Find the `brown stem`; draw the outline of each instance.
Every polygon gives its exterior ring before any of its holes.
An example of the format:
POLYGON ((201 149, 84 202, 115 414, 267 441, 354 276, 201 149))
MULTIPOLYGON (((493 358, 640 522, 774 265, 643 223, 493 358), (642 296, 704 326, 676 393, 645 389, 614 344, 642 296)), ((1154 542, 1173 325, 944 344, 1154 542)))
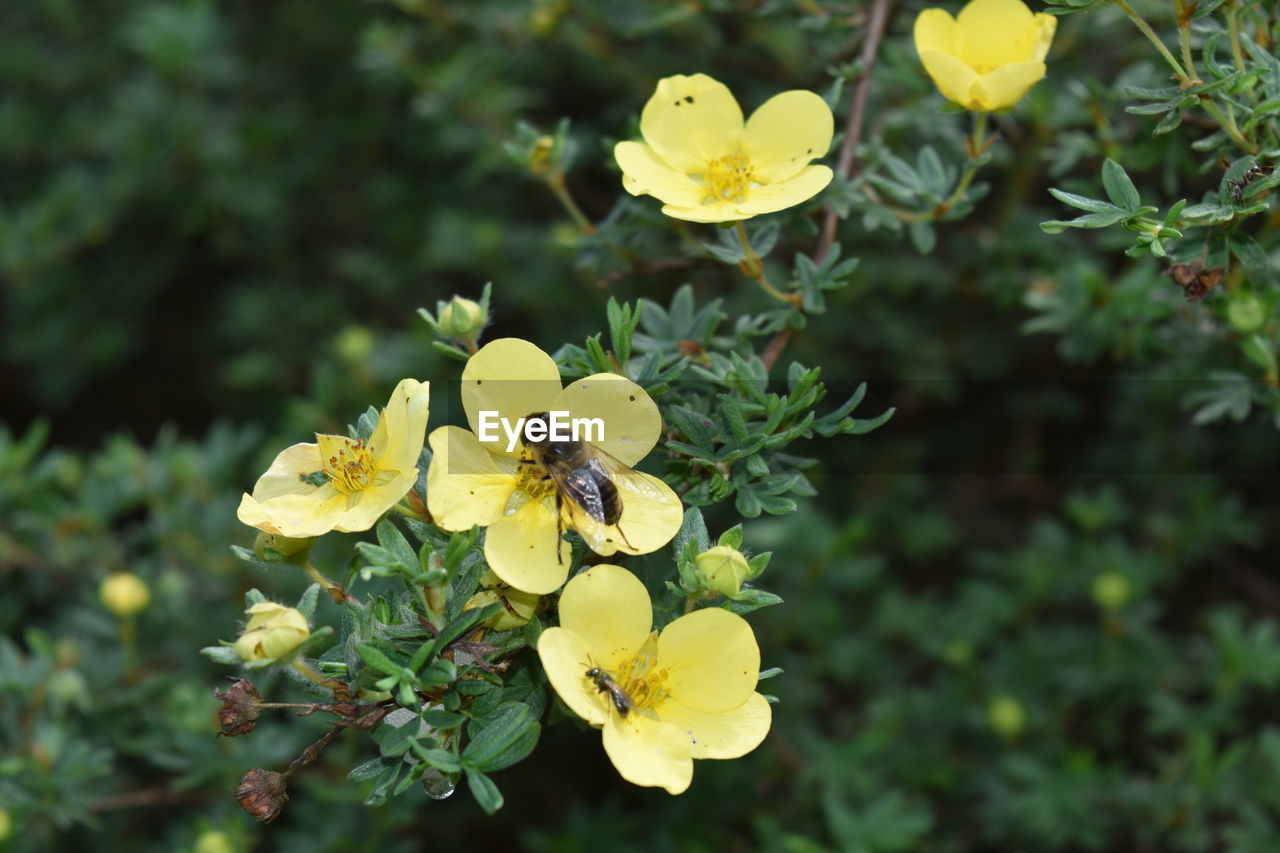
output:
MULTIPOLYGON (((871 73, 879 48, 893 0, 875 0, 870 15, 868 30, 859 59, 862 69, 854 92, 851 109, 846 124, 844 137, 837 161, 837 174, 842 178, 847 178, 853 172, 854 150, 860 138, 871 79, 871 73)), ((828 205, 822 230, 814 259, 818 264, 822 261, 834 241, 839 217, 833 205, 828 205)))

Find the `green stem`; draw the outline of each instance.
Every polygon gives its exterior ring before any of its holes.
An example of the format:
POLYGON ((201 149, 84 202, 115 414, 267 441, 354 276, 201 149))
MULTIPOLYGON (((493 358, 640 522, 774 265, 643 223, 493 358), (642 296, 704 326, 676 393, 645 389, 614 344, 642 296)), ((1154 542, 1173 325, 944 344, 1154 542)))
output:
POLYGON ((391 508, 410 518, 413 518, 420 521, 423 520, 419 513, 417 512, 402 500, 391 508))
POLYGON ((308 680, 318 685, 326 687, 331 687, 334 681, 326 677, 313 668, 300 657, 294 659, 291 665, 294 670, 305 677, 308 680))
POLYGON ((1248 153, 1253 154, 1258 152, 1259 147, 1245 138, 1237 126, 1233 116, 1224 114, 1215 102, 1202 95, 1201 106, 1228 134, 1240 149, 1248 153))
POLYGON ((1125 0, 1112 0, 1120 9, 1125 12, 1139 29, 1157 49, 1173 69, 1178 78, 1184 81, 1188 79, 1187 73, 1143 18, 1134 11, 1125 0))
POLYGON ((975 112, 973 132, 968 142, 969 160, 958 184, 950 196, 938 205, 927 218, 922 218, 923 221, 939 220, 957 203, 962 199, 979 170, 979 158, 992 141, 986 137, 986 131, 988 116, 987 112, 975 112))
POLYGON ((1178 22, 1182 57, 1186 70, 1192 79, 1199 80, 1198 75, 1191 52, 1190 33, 1190 22, 1179 2, 1178 22))
POLYGON ((797 294, 788 294, 781 291, 769 282, 764 272, 762 260, 755 251, 751 244, 743 221, 739 219, 734 225, 746 258, 739 266, 745 274, 754 279, 767 294, 780 301, 796 307, 800 307, 801 297, 797 294))
POLYGON ((1227 7, 1226 16, 1229 34, 1234 60, 1238 70, 1245 71, 1245 65, 1240 38, 1238 14, 1235 3, 1231 2, 1227 7))
POLYGON ((308 560, 304 566, 307 575, 320 585, 336 604, 341 604, 345 601, 360 605, 361 603, 355 598, 346 593, 342 585, 327 578, 308 560))
POLYGON ((580 208, 572 197, 567 188, 562 171, 557 171, 547 177, 547 182, 555 195, 582 233, 589 235, 596 233, 596 229, 580 208))

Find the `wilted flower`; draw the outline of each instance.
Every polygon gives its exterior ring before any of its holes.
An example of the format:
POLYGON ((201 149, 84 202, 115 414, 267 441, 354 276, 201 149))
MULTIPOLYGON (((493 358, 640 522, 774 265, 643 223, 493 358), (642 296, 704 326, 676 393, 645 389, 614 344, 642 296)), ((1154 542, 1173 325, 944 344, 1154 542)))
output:
MULTIPOLYGON (((557 501, 557 489, 545 470, 529 458, 523 443, 495 426, 485 442, 474 432, 453 426, 434 430, 429 439, 433 455, 428 472, 428 509, 436 523, 445 530, 466 530, 477 525, 487 527, 484 554, 495 575, 514 588, 536 594, 548 594, 563 585, 570 566, 571 548, 560 536, 561 530, 583 527, 581 512, 576 518, 567 500, 557 501)), ((462 376, 462 403, 472 429, 482 433, 481 412, 490 413, 489 424, 503 418, 511 428, 532 414, 555 411, 572 418, 598 418, 603 424, 603 440, 589 443, 625 466, 636 464, 649 453, 661 435, 661 419, 656 405, 640 386, 617 374, 595 374, 561 387, 558 368, 550 356, 526 340, 507 338, 490 342, 469 359, 462 376)), ((632 471, 628 482, 616 481, 622 500, 621 517, 612 525, 599 524, 579 533, 598 554, 647 554, 670 542, 684 518, 679 497, 658 478, 632 471)))
POLYGON ((236 793, 236 798, 243 809, 250 815, 262 823, 269 823, 275 819, 288 800, 285 777, 279 773, 252 768, 244 775, 236 793))
POLYGON ((147 607, 150 600, 149 588, 143 580, 133 573, 119 572, 108 575, 102 583, 99 592, 100 600, 107 609, 120 618, 126 618, 134 615, 147 607))
POLYGON ((653 632, 651 599, 642 582, 624 568, 600 564, 568 581, 560 600, 560 627, 547 628, 539 638, 537 650, 552 686, 568 707, 593 726, 603 728, 603 747, 622 777, 637 785, 662 787, 674 795, 686 790, 692 779, 693 759, 739 757, 754 749, 769 732, 772 711, 766 698, 755 691, 759 673, 759 649, 749 624, 739 616, 719 608, 704 608, 680 617, 658 632, 653 632))
POLYGON ((236 736, 251 732, 256 724, 256 720, 260 714, 261 695, 253 683, 243 678, 233 678, 231 686, 224 692, 215 692, 215 696, 223 702, 218 712, 221 735, 236 736))
POLYGON ((315 537, 333 530, 352 532, 367 530, 414 486, 418 475, 417 462, 422 449, 428 415, 429 384, 406 378, 397 385, 370 438, 364 441, 336 435, 316 434, 316 444, 299 443, 279 453, 267 472, 256 482, 252 495, 243 495, 237 517, 244 523, 269 533, 295 538, 315 537))
POLYGON ((706 222, 734 221, 785 209, 807 200, 827 186, 834 174, 830 168, 809 162, 826 154, 833 135, 833 116, 824 99, 804 89, 782 92, 763 103, 744 124, 741 109, 727 87, 705 74, 671 76, 661 80, 641 114, 640 129, 645 142, 623 141, 614 146, 615 157, 623 173, 623 187, 633 195, 651 195, 664 202, 663 213, 676 219, 706 222))
POLYGON ((914 28, 915 44, 923 65, 938 88, 947 99, 970 110, 984 112, 1013 106, 1046 74, 1045 58, 1056 28, 1056 17, 1042 13, 1033 14, 1021 0, 971 0, 955 18, 941 8, 926 9, 918 15, 914 28))
POLYGON ((291 652, 310 636, 310 631, 305 617, 298 610, 272 602, 260 602, 253 605, 246 611, 250 616, 244 632, 234 645, 235 653, 246 662, 278 659, 291 652))

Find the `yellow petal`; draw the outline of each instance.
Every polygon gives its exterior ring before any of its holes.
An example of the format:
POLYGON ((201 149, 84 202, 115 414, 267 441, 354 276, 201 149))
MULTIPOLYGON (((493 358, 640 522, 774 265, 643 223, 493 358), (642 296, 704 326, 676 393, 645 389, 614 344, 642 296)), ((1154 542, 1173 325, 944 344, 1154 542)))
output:
POLYGON ((706 608, 680 617, 665 627, 658 638, 657 666, 668 671, 667 687, 673 699, 692 709, 714 712, 736 708, 744 702, 754 690, 758 680, 760 655, 758 646, 749 624, 740 616, 719 608, 706 608))
POLYGON ((259 478, 254 487, 252 493, 254 500, 259 502, 287 494, 308 494, 320 488, 303 480, 303 476, 322 470, 323 462, 317 444, 311 443, 298 443, 287 448, 276 456, 268 470, 259 478))
POLYGON ((825 155, 831 143, 834 128, 832 112, 824 100, 812 91, 792 90, 775 95, 758 108, 746 122, 743 140, 743 151, 750 160, 757 181, 765 185, 775 184, 797 175, 811 160, 825 155))
POLYGON ((631 140, 617 143, 614 150, 616 160, 624 174, 623 188, 633 195, 651 195, 669 204, 691 207, 699 204, 707 192, 701 183, 691 178, 688 174, 674 170, 658 157, 648 145, 631 140))
POLYGON ((598 418, 603 424, 603 440, 592 439, 591 443, 625 465, 633 466, 645 457, 653 448, 661 435, 662 423, 658 408, 643 388, 622 376, 610 373, 599 373, 575 381, 565 388, 552 407, 569 412, 569 418, 598 418))
POLYGON ((798 174, 783 182, 751 189, 744 200, 737 205, 739 211, 751 215, 756 215, 785 209, 808 200, 827 186, 833 178, 833 172, 829 167, 822 165, 813 165, 805 168, 798 174))
POLYGON ((485 555, 491 568, 505 583, 520 590, 541 595, 553 592, 564 583, 572 557, 572 549, 568 541, 559 537, 559 529, 553 512, 537 501, 529 501, 513 512, 501 516, 489 525, 486 532, 485 555))
POLYGON ((973 94, 973 90, 979 79, 977 73, 962 61, 952 56, 933 50, 920 50, 920 58, 926 70, 939 90, 948 100, 970 109, 983 109, 973 94))
POLYGON ((956 20, 946 11, 939 8, 931 8, 923 11, 917 16, 914 26, 914 41, 917 51, 921 53, 927 49, 953 56, 958 56, 956 44, 956 20))
POLYGON ((247 662, 262 659, 266 656, 261 653, 260 645, 261 637, 260 632, 245 632, 234 644, 234 651, 240 659, 247 662))
POLYGON ((408 471, 397 473, 384 483, 372 486, 347 496, 346 506, 332 528, 341 532, 357 532, 370 529, 384 513, 401 500, 416 484, 419 470, 411 467, 408 471))
POLYGON ((505 457, 496 457, 482 446, 473 433, 459 427, 441 427, 430 434, 429 441, 433 454, 427 477, 427 507, 436 524, 446 530, 454 531, 465 530, 477 525, 485 526, 500 518, 515 486, 514 463, 508 463, 505 457), (503 468, 496 463, 500 458, 504 461, 503 468))
POLYGON ((743 129, 743 117, 739 106, 727 87, 703 73, 689 76, 679 75, 665 78, 658 83, 655 93, 643 109, 640 126, 643 137, 659 158, 676 171, 688 174, 701 174, 710 162, 737 150, 743 129))
POLYGON ((552 627, 544 630, 538 639, 537 650, 548 679, 558 695, 573 712, 593 726, 602 726, 607 722, 609 711, 604 695, 599 692, 584 673, 595 664, 587 643, 574 632, 561 628, 552 627))
POLYGON ((237 514, 242 521, 267 532, 294 538, 317 537, 333 530, 340 523, 347 504, 346 496, 340 493, 331 485, 324 485, 304 494, 288 494, 275 497, 263 502, 254 501, 251 496, 244 496, 237 514))
POLYGON ((632 784, 665 788, 670 794, 680 794, 687 789, 692 780, 693 766, 687 739, 681 731, 672 725, 652 720, 637 714, 631 714, 624 718, 612 717, 603 727, 603 744, 606 752, 621 776, 632 784))
POLYGON ((660 707, 661 720, 675 726, 689 738, 692 757, 696 759, 722 759, 737 758, 750 752, 762 742, 771 727, 771 708, 769 702, 760 693, 752 693, 743 704, 731 711, 709 712, 692 709, 672 699, 665 700, 660 707))
POLYGON ((1030 39, 1033 15, 1021 0, 971 0, 959 13, 956 20, 958 55, 972 68, 980 73, 986 73, 1008 63, 1025 61, 1032 58, 1035 43, 1030 39))
POLYGON ((662 213, 673 218, 688 221, 709 223, 734 221, 748 219, 754 214, 743 213, 738 209, 738 205, 732 202, 719 201, 712 204, 695 207, 678 207, 671 205, 664 205, 662 213))
POLYGON ((1039 60, 1044 60, 1051 45, 1054 34, 1056 30, 1057 16, 1037 12, 1034 17, 1033 26, 1033 32, 1030 38, 1034 45, 1032 52, 1032 58, 1039 60))
POLYGON ((516 428, 516 419, 550 409, 561 389, 559 372, 553 359, 534 344, 518 338, 504 338, 490 342, 469 359, 463 371, 461 396, 466 415, 473 432, 482 438, 482 444, 495 453, 514 456, 519 454, 520 445, 509 455, 505 449, 509 440, 500 426, 490 430, 487 442, 480 435, 480 411, 488 411, 510 419, 512 428, 516 428))
POLYGON ((974 86, 974 95, 984 110, 996 110, 1014 105, 1046 74, 1046 65, 1040 60, 1029 61, 1005 65, 993 72, 979 79, 974 86))
POLYGON ((634 574, 618 566, 601 564, 577 575, 566 585, 561 597, 559 607, 561 626, 582 639, 594 664, 615 671, 619 662, 635 654, 647 639, 652 629, 652 604, 645 586, 634 574))
POLYGON ((612 477, 622 503, 622 512, 616 525, 603 525, 578 512, 573 525, 596 553, 607 556, 619 551, 630 554, 644 554, 651 553, 666 545, 678 531, 683 519, 683 505, 678 495, 660 479, 642 472, 628 471, 625 475, 614 473, 612 477))
POLYGON ((380 468, 404 472, 416 466, 421 452, 429 411, 429 383, 423 383, 413 379, 404 379, 396 386, 383 410, 377 427, 369 442, 369 446, 375 457, 380 468))

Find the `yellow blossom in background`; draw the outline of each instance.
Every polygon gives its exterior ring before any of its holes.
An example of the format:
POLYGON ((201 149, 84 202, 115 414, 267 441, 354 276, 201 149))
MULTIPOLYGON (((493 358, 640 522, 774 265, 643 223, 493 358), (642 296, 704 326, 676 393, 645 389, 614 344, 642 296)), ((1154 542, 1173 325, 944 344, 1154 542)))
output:
POLYGON ((917 16, 914 28, 915 44, 923 65, 941 92, 947 99, 972 111, 992 111, 1013 106, 1047 73, 1044 61, 1054 35, 1057 18, 1043 13, 1033 14, 1021 0, 971 0, 955 18, 941 8, 926 9, 917 16))
POLYGON ((298 610, 273 602, 260 602, 251 606, 246 612, 250 617, 241 636, 234 645, 235 652, 240 659, 248 662, 277 659, 291 652, 310 636, 310 630, 305 617, 298 610))
POLYGON ((147 607, 150 600, 150 593, 147 584, 135 574, 127 572, 109 574, 102 583, 99 592, 100 600, 107 609, 120 618, 126 618, 134 615, 147 607))
MULTIPOLYGON (((583 524, 564 500, 557 518, 556 487, 541 466, 532 461, 520 443, 508 452, 508 436, 499 428, 496 441, 480 441, 480 411, 493 412, 514 426, 520 418, 547 411, 567 412, 569 418, 599 418, 604 424, 604 440, 591 444, 624 466, 634 466, 650 452, 661 436, 662 422, 656 405, 640 386, 617 374, 595 374, 561 387, 558 368, 552 358, 530 342, 509 337, 490 342, 469 359, 462 376, 462 402, 471 430, 443 426, 428 437, 433 454, 428 473, 427 507, 436 524, 446 530, 466 530, 477 525, 487 527, 484 550, 489 567, 504 582, 526 593, 547 594, 563 585, 570 566, 571 546, 559 536, 560 529, 578 529, 583 524)), ((632 471, 626 481, 617 481, 623 511, 616 524, 579 530, 591 548, 602 555, 652 553, 672 539, 683 520, 681 499, 661 479, 632 471)))
POLYGON ((744 122, 741 109, 727 87, 703 73, 663 78, 642 112, 640 130, 645 142, 623 141, 613 151, 623 174, 623 187, 633 195, 651 195, 664 202, 663 213, 674 218, 702 222, 733 221, 782 210, 810 199, 828 185, 834 175, 829 167, 809 163, 827 153, 833 134, 833 116, 825 101, 813 92, 802 90, 785 91, 767 100, 744 122))
POLYGON ((535 613, 542 596, 521 591, 503 583, 492 571, 487 571, 480 581, 481 589, 468 600, 462 610, 480 609, 495 603, 501 603, 502 609, 483 623, 497 631, 508 631, 522 626, 528 623, 535 613))
POLYGON ((299 443, 279 453, 267 472, 256 482, 252 495, 244 494, 237 513, 240 521, 265 532, 292 538, 316 537, 332 530, 354 532, 370 529, 380 516, 407 494, 418 478, 417 463, 422 449, 428 416, 429 385, 409 378, 398 383, 367 442, 336 435, 316 434, 316 444, 299 443))
POLYGON ((662 787, 674 795, 686 790, 692 779, 693 759, 741 757, 759 745, 772 725, 769 702, 756 691, 761 656, 752 629, 742 617, 719 608, 705 608, 680 617, 658 632, 652 631, 652 602, 642 582, 627 570, 608 564, 594 567, 568 581, 559 603, 560 626, 544 630, 536 646, 550 683, 567 706, 593 726, 602 728, 604 750, 622 777, 636 785, 662 787))

